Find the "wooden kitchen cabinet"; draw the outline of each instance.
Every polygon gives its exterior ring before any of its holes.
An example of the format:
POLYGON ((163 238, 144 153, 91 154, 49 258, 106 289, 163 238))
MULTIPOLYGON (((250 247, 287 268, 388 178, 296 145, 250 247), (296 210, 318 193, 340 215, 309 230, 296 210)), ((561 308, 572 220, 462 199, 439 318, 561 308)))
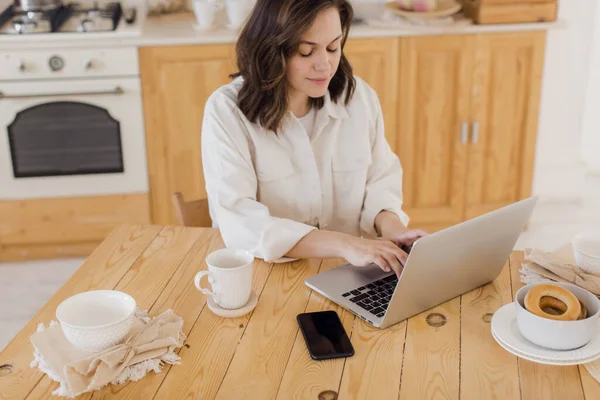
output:
POLYGON ((398 91, 389 89, 398 86, 399 38, 382 38, 372 39, 354 39, 347 42, 344 52, 352 67, 354 75, 361 78, 374 89, 378 96, 382 109, 386 131, 386 138, 393 150, 397 151, 397 137, 395 127, 397 123, 396 117, 397 113, 398 91))
POLYGON ((530 196, 532 184, 539 109, 540 93, 545 45, 545 32, 529 32, 525 33, 492 34, 478 35, 474 38, 475 46, 471 103, 471 129, 467 183, 465 219, 469 219, 530 196))
POLYGON ((197 199, 206 198, 205 184, 201 159, 201 129, 205 104, 211 93, 221 86, 230 82, 229 74, 236 72, 234 50, 234 44, 224 45, 172 46, 141 48, 139 51, 146 133, 152 222, 158 224, 177 224, 171 201, 171 194, 178 191, 187 199, 197 199))
MULTIPOLYGON (((502 33, 386 38, 349 39, 345 52, 356 75, 364 79, 377 93, 383 110, 387 138, 393 151, 399 155, 404 171, 404 206, 411 219, 411 226, 437 230, 529 196, 531 189, 545 33, 541 32, 502 33)), ((180 190, 188 200, 206 198, 201 158, 201 127, 205 103, 212 92, 230 81, 229 74, 236 71, 233 44, 152 47, 139 49, 147 140, 152 222, 162 224, 176 223, 170 194, 180 190)))
POLYGON ((115 227, 123 223, 144 224, 150 223, 149 201, 146 193, 135 194, 73 197, 44 198, 0 201, 0 262, 52 258, 63 258, 87 256, 98 246, 115 227))
POLYGON ((399 106, 397 132, 398 153, 404 169, 404 191, 406 211, 411 218, 411 226, 420 227, 434 231, 482 214, 530 196, 531 192, 545 36, 545 31, 516 33, 488 34, 406 38, 401 41, 400 61, 399 106))
POLYGON ((464 207, 467 161, 466 129, 468 125, 473 42, 471 36, 438 36, 406 38, 401 41, 399 84, 397 89, 400 94, 398 118, 399 122, 396 129, 399 156, 404 170, 403 183, 404 208, 411 219, 411 226, 419 226, 432 231, 462 221, 464 214, 464 207))

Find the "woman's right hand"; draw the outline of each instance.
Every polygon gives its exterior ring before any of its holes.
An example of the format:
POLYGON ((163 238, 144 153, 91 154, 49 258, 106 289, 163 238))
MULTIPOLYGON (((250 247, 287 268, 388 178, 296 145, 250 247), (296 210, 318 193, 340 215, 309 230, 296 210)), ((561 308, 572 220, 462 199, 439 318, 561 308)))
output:
POLYGON ((346 259, 351 264, 355 266, 367 266, 373 263, 377 265, 383 270, 387 272, 393 270, 399 278, 404 265, 406 262, 408 255, 391 241, 379 239, 367 239, 355 237, 349 237, 344 248, 342 257, 346 259))

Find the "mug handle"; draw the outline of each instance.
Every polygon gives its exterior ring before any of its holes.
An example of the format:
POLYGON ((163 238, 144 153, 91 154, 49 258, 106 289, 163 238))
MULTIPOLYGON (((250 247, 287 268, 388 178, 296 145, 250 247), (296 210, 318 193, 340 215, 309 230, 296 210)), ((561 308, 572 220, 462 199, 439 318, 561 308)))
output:
POLYGON ((215 281, 213 277, 210 273, 209 271, 201 271, 196 274, 194 281, 196 288, 201 292, 206 295, 212 295, 214 299, 215 297, 216 299, 215 281), (205 275, 208 276, 208 280, 210 285, 213 290, 212 292, 211 290, 204 288, 202 288, 200 284, 201 278, 205 276, 205 275))

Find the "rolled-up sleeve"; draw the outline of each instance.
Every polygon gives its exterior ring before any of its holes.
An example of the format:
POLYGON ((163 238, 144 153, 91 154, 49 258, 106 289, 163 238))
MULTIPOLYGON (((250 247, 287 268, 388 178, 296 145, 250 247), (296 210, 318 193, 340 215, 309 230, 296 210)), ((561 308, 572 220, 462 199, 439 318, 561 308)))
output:
POLYGON ((219 229, 227 247, 249 250, 257 257, 269 261, 275 261, 287 254, 303 237, 316 228, 290 219, 273 217, 266 206, 257 201, 257 187, 258 183, 255 170, 252 162, 248 140, 244 133, 246 129, 239 110, 231 100, 219 92, 215 92, 209 99, 205 108, 201 140, 203 167, 212 220, 219 229))
POLYGON ((372 134, 372 163, 369 168, 365 193, 364 203, 360 218, 360 228, 363 236, 376 237, 375 218, 382 211, 389 211, 395 213, 400 219, 404 225, 408 225, 409 217, 402 209, 403 202, 402 191, 402 177, 403 171, 398 157, 391 149, 385 137, 384 124, 380 103, 375 93, 371 91, 367 100, 370 106, 374 108, 374 112, 376 116, 372 134))

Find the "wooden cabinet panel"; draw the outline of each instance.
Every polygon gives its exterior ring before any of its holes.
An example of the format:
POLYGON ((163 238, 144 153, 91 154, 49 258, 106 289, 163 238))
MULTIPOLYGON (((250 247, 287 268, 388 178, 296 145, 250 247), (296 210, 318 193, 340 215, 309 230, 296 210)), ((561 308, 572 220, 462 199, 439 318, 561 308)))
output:
POLYGON ((197 199, 206 198, 205 184, 201 160, 201 128, 205 104, 209 96, 219 87, 232 81, 228 75, 236 71, 233 44, 221 45, 179 46, 140 48, 140 60, 147 142, 152 222, 159 224, 176 224, 176 218, 171 202, 171 194, 178 191, 188 199, 197 199))
POLYGON ((396 132, 399 156, 404 169, 403 191, 405 202, 404 207, 411 219, 411 226, 447 226, 461 221, 463 217, 467 158, 467 146, 463 140, 462 130, 468 122, 471 78, 472 50, 473 41, 467 36, 406 37, 401 41, 400 64, 398 127, 396 132))
POLYGON ((0 201, 0 262, 5 261, 45 258, 87 256, 115 227, 123 223, 146 224, 150 223, 148 194, 128 194, 126 195, 115 195, 67 198, 53 198, 0 201))
POLYGON ((65 243, 95 241, 101 242, 117 225, 125 222, 129 223, 146 224, 150 222, 149 217, 148 196, 144 194, 128 194, 126 195, 115 195, 67 198, 53 198, 0 201, 0 245, 19 245, 49 243, 65 243))
POLYGON ((541 81, 545 40, 545 32, 528 32, 524 33, 492 34, 477 35, 474 65, 474 78, 471 109, 472 131, 470 141, 466 209, 466 219, 472 218, 530 196, 532 183, 541 81))
POLYGON ((399 38, 378 38, 376 39, 354 39, 347 42, 344 52, 352 66, 354 75, 361 78, 374 89, 378 96, 383 112, 386 137, 393 151, 397 153, 396 116, 397 112, 398 92, 392 89, 398 86, 399 38))

